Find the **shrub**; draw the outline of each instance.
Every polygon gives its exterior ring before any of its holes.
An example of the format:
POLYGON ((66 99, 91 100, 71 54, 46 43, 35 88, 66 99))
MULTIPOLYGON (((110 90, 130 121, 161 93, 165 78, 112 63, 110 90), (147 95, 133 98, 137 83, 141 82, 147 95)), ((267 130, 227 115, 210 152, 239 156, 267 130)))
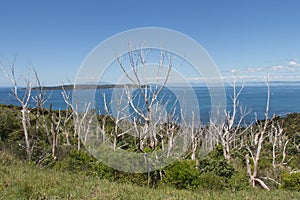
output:
POLYGON ((166 169, 166 173, 164 179, 163 177, 163 182, 167 184, 172 185, 179 189, 197 188, 201 185, 200 184, 199 180, 200 172, 196 167, 196 163, 194 161, 190 160, 180 160, 176 161, 170 166, 166 169))
POLYGON ((300 172, 296 172, 298 173, 284 173, 282 176, 282 181, 281 188, 287 189, 289 190, 293 190, 300 191, 300 172))
POLYGON ((225 160, 223 156, 223 151, 222 146, 219 145, 206 157, 200 160, 199 161, 199 167, 200 171, 205 173, 208 172, 214 172, 216 175, 227 178, 227 179, 231 178, 234 172, 234 167, 225 160))
POLYGON ((205 172, 200 175, 198 179, 199 186, 201 189, 212 190, 219 190, 226 189, 227 185, 226 183, 226 179, 227 178, 216 175, 214 172, 205 172))
POLYGON ((224 159, 218 159, 218 160, 210 158, 206 158, 200 161, 199 162, 199 168, 201 172, 214 172, 216 175, 230 179, 234 172, 234 169, 232 165, 228 164, 226 160, 224 159))
POLYGON ((8 138, 9 138, 10 134, 21 128, 21 124, 19 119, 18 118, 17 114, 18 112, 14 109, 9 108, 9 107, 4 105, 0 105, 0 140, 4 140, 8 138))
POLYGON ((92 163, 96 161, 89 153, 83 150, 78 151, 76 150, 71 150, 69 156, 64 159, 60 162, 57 162, 56 166, 55 167, 60 169, 73 171, 74 172, 80 172, 84 171, 89 170, 92 168, 92 163))
POLYGON ((98 161, 91 163, 91 168, 89 172, 89 174, 100 178, 112 179, 112 178, 114 174, 114 170, 112 168, 108 167, 99 161, 98 161))
POLYGON ((235 172, 229 180, 228 183, 228 187, 233 191, 237 191, 241 190, 248 189, 250 188, 249 179, 247 175, 245 173, 241 172, 236 172, 236 174, 235 172))

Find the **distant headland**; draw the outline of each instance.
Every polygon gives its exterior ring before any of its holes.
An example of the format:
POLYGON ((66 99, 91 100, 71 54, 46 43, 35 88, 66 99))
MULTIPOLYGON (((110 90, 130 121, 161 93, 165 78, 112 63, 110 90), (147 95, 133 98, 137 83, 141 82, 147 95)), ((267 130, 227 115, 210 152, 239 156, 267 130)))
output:
MULTIPOLYGON (((134 87, 138 87, 136 85, 132 84, 100 84, 102 85, 96 84, 79 84, 77 85, 71 84, 67 85, 51 86, 49 86, 33 87, 32 90, 38 90, 42 88, 44 90, 65 90, 82 89, 104 89, 119 88, 130 87, 130 88, 134 87)), ((141 87, 146 87, 146 85, 144 85, 141 87)))

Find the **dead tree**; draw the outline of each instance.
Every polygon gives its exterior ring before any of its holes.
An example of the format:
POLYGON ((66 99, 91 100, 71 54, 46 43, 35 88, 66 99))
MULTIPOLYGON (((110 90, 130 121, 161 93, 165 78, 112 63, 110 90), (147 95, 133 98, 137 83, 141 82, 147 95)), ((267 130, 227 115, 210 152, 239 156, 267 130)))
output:
POLYGON ((29 115, 30 113, 29 107, 31 96, 32 87, 32 83, 30 80, 30 73, 25 79, 25 88, 21 90, 25 93, 21 94, 20 95, 18 83, 16 77, 14 63, 15 65, 15 59, 13 62, 9 64, 9 73, 6 69, 4 65, 2 65, 2 68, 4 73, 8 79, 12 82, 13 86, 11 90, 15 99, 17 100, 21 107, 22 119, 22 125, 23 129, 26 148, 27 159, 30 159, 32 150, 29 138, 28 128, 30 125, 29 115))
POLYGON ((270 136, 271 137, 270 140, 272 144, 272 162, 273 168, 276 168, 277 165, 282 165, 280 166, 286 165, 285 161, 286 157, 286 149, 289 142, 288 136, 285 133, 283 127, 283 123, 277 122, 278 123, 272 122, 272 126, 271 131, 272 129, 270 136), (278 164, 276 161, 276 157, 277 159, 278 155, 281 155, 281 160, 278 164))
POLYGON ((139 147, 140 151, 144 152, 144 148, 146 145, 151 147, 154 151, 158 144, 157 134, 153 127, 151 116, 153 112, 153 107, 159 96, 166 85, 169 78, 173 63, 174 63, 174 59, 165 52, 161 51, 160 55, 160 59, 158 64, 157 69, 152 68, 151 70, 157 70, 157 75, 153 85, 149 85, 147 81, 143 80, 143 78, 139 70, 147 70, 147 58, 149 53, 146 49, 141 47, 141 48, 134 50, 131 48, 128 54, 130 69, 133 75, 131 75, 126 69, 126 67, 121 57, 117 57, 117 61, 123 73, 127 77, 131 84, 131 86, 125 85, 125 93, 127 97, 129 105, 140 120, 143 124, 142 130, 137 129, 140 140, 140 144, 139 147), (136 98, 142 98, 146 111, 144 112, 139 106, 135 104, 136 98), (163 70, 166 59, 168 61, 167 65, 168 65, 166 72, 163 75, 163 70), (133 93, 137 89, 139 92, 138 96, 133 94, 133 93), (147 144, 147 138, 150 138, 150 142, 147 144), (162 81, 159 80, 162 78, 162 81))
POLYGON ((128 110, 129 106, 127 103, 124 90, 120 91, 116 91, 116 98, 113 99, 109 102, 108 103, 105 94, 103 94, 104 108, 105 112, 103 117, 102 118, 102 131, 104 136, 106 132, 105 128, 106 118, 109 117, 111 121, 112 120, 114 127, 110 134, 113 138, 113 149, 115 150, 118 148, 122 148, 126 146, 128 144, 124 143, 121 147, 117 147, 118 139, 128 133, 135 129, 134 128, 131 124, 129 118, 130 118, 132 114, 125 112, 128 110), (113 110, 112 111, 111 106, 115 106, 113 110))
POLYGON ((73 115, 73 110, 71 106, 70 108, 71 103, 70 94, 72 93, 66 91, 64 87, 62 87, 62 91, 61 94, 66 104, 66 109, 65 116, 63 118, 63 123, 62 121, 63 129, 63 133, 66 139, 66 143, 69 147, 71 145, 69 137, 70 137, 69 135, 68 124, 71 119, 72 119, 73 115), (70 110, 71 108, 71 112, 70 110))
POLYGON ((47 116, 46 115, 44 105, 50 96, 48 97, 47 98, 47 93, 44 89, 40 81, 37 71, 34 68, 34 73, 37 84, 36 90, 36 94, 32 97, 33 100, 36 104, 36 131, 38 134, 39 130, 40 123, 39 121, 41 117, 42 121, 42 124, 46 132, 47 138, 49 143, 51 147, 52 157, 55 161, 56 159, 56 153, 58 145, 58 135, 60 131, 61 127, 61 119, 62 119, 60 110, 58 111, 59 115, 57 117, 55 114, 52 110, 52 103, 50 106, 49 112, 47 112, 50 123, 48 124, 47 116))
POLYGON ((79 151, 81 148, 81 141, 83 137, 82 132, 85 128, 83 125, 88 125, 91 123, 85 123, 87 119, 88 114, 89 115, 91 103, 89 102, 86 103, 83 109, 84 109, 83 111, 79 111, 78 108, 78 103, 75 101, 76 102, 74 106, 71 101, 70 96, 63 87, 62 90, 62 95, 65 102, 71 109, 72 110, 72 114, 74 125, 74 132, 73 137, 76 138, 77 136, 77 150, 79 151))
POLYGON ((204 148, 206 147, 202 146, 204 142, 206 142, 205 138, 204 137, 205 132, 205 128, 202 127, 200 122, 196 125, 194 113, 192 113, 192 124, 190 128, 190 140, 191 146, 191 160, 197 160, 197 152, 199 155, 199 151, 201 147, 205 147, 202 149, 206 149, 204 148))
POLYGON ((56 155, 58 146, 59 134, 61 130, 61 121, 62 119, 61 112, 62 111, 58 110, 58 117, 52 110, 52 106, 51 104, 49 113, 50 121, 50 129, 52 136, 51 147, 52 157, 55 161, 56 159, 56 155))
POLYGON ((242 127, 245 117, 251 112, 245 107, 241 106, 239 101, 239 97, 244 87, 242 84, 242 87, 238 90, 237 90, 235 78, 232 86, 233 88, 233 96, 231 96, 232 104, 232 111, 224 111, 225 113, 225 121, 221 125, 217 125, 212 121, 210 122, 214 130, 212 131, 216 134, 217 142, 221 144, 223 148, 223 155, 225 159, 229 162, 230 162, 231 158, 231 151, 235 149, 239 145, 236 143, 241 143, 241 140, 238 138, 241 136, 246 132, 249 126, 249 125, 244 128, 242 127))
POLYGON ((47 124, 47 120, 45 114, 45 110, 44 106, 46 102, 49 98, 51 96, 47 97, 47 93, 44 89, 40 81, 37 71, 34 68, 33 72, 34 70, 35 79, 37 83, 37 87, 36 88, 37 92, 32 98, 36 105, 36 131, 38 134, 39 130, 39 125, 40 127, 39 119, 42 118, 42 122, 43 126, 45 129, 48 141, 48 142, 52 147, 52 141, 50 131, 47 124))
POLYGON ((255 187, 257 182, 262 187, 267 190, 269 190, 269 187, 258 177, 259 163, 261 153, 268 129, 270 125, 269 113, 270 99, 270 83, 268 79, 267 82, 267 98, 265 114, 265 120, 263 121, 258 121, 257 119, 257 128, 255 129, 251 129, 254 141, 250 142, 253 144, 250 147, 249 145, 245 148, 247 148, 248 152, 245 156, 247 169, 247 173, 250 179, 250 182, 253 187, 255 187), (251 163, 253 163, 253 166, 251 166, 251 163), (252 162, 249 161, 251 160, 252 162))

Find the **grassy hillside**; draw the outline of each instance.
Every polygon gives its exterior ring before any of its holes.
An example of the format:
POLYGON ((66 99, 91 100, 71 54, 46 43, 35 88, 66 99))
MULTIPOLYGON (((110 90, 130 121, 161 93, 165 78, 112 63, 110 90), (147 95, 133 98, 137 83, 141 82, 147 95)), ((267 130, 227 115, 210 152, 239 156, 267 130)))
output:
MULTIPOLYGON (((26 146, 21 121, 21 107, 0 105, 0 199, 300 199, 300 173, 294 173, 300 170, 300 137, 299 133, 300 127, 300 114, 294 113, 283 118, 277 117, 267 125, 266 132, 259 161, 257 177, 262 179, 272 191, 263 191, 258 183, 253 189, 247 171, 247 167, 254 168, 253 159, 248 165, 245 161, 248 150, 255 152, 256 147, 253 143, 252 135, 260 132, 260 124, 255 124, 237 140, 241 144, 232 148, 230 161, 224 158, 224 148, 220 145, 215 146, 213 150, 204 156, 199 155, 195 160, 191 160, 190 151, 165 168, 148 173, 127 173, 108 167, 90 155, 81 143, 76 133, 75 135, 72 111, 56 111, 49 109, 30 109, 27 121, 31 147, 29 157, 25 150, 26 146), (275 135, 280 133, 281 130, 283 134, 275 140, 275 135), (54 127, 59 127, 56 131, 54 127)), ((133 137, 119 137, 117 141, 119 145, 127 144, 125 150, 132 152, 138 152, 136 141, 133 137)), ((105 118, 105 131, 110 134, 115 126, 113 119, 106 116, 98 116, 100 125, 105 118)), ((126 158, 118 157, 118 161, 124 165, 129 162, 126 158)), ((243 128, 237 128, 238 131, 243 131, 243 128)), ((163 128, 161 134, 166 134, 163 128)), ((147 146, 146 150, 152 150, 147 146)))
POLYGON ((78 173, 73 173, 59 170, 49 169, 43 169, 36 166, 18 161, 9 154, 2 152, 0 156, 1 160, 0 165, 0 199, 73 199, 160 199, 220 199, 224 200, 229 199, 271 199, 275 200, 290 199, 300 199, 300 192, 293 191, 277 190, 267 191, 260 189, 253 189, 243 190, 236 192, 228 190, 219 191, 199 190, 178 190, 167 186, 161 185, 154 189, 147 187, 136 186, 131 184, 124 184, 113 182, 103 179, 78 173))

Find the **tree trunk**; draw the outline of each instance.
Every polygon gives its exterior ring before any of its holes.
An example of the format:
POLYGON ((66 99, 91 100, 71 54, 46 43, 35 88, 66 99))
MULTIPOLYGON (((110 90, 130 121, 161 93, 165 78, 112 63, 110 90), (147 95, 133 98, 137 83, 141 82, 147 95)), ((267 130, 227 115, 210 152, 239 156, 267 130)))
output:
POLYGON ((28 112, 25 106, 21 106, 23 107, 21 111, 22 113, 22 125, 24 133, 25 140, 26 146, 27 159, 29 160, 31 156, 30 144, 28 135, 27 124, 26 125, 27 121, 27 112, 28 112))

